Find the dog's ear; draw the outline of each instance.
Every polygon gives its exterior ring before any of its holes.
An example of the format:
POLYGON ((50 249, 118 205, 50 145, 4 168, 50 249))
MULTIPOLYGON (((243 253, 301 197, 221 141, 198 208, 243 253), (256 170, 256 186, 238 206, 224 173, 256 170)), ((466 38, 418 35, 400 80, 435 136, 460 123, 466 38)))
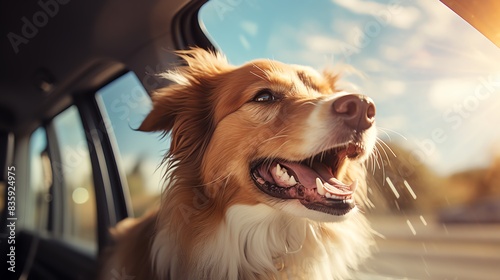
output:
POLYGON ((142 123, 138 130, 147 132, 160 131, 167 131, 171 130, 174 123, 174 117, 171 113, 173 112, 168 108, 169 102, 168 98, 164 98, 155 94, 152 98, 153 100, 153 108, 142 122, 142 123))
POLYGON ((143 121, 138 130, 146 132, 165 131, 169 131, 172 129, 175 119, 175 109, 171 106, 176 106, 176 101, 173 96, 174 92, 169 86, 156 92, 152 95, 153 108, 143 121))
POLYGON ((206 88, 212 78, 218 74, 231 69, 231 67, 224 56, 220 54, 198 48, 194 48, 189 50, 177 51, 177 55, 184 60, 187 65, 181 66, 175 69, 162 74, 161 76, 173 82, 171 86, 161 89, 154 93, 152 97, 153 105, 153 109, 144 120, 138 130, 147 132, 158 131, 171 131, 178 115, 182 113, 185 109, 189 110, 193 108, 198 107, 206 101, 202 99, 209 97, 207 96, 206 88))

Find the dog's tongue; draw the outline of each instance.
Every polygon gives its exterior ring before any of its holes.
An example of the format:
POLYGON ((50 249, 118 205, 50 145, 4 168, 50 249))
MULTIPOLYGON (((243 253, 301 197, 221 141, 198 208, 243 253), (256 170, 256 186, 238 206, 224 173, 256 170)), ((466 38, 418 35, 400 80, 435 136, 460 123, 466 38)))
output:
POLYGON ((293 163, 289 162, 283 163, 273 162, 268 172, 261 172, 261 173, 266 181, 275 182, 278 186, 285 187, 291 186, 288 179, 284 180, 278 174, 282 173, 278 169, 278 163, 281 167, 281 170, 285 169, 288 173, 289 176, 293 176, 296 181, 300 182, 300 184, 307 188, 312 189, 317 187, 317 177, 323 182, 329 184, 324 184, 324 188, 329 192, 340 196, 344 196, 352 194, 355 190, 356 184, 346 185, 335 177, 327 167, 326 165, 317 162, 311 167, 298 163, 293 163))

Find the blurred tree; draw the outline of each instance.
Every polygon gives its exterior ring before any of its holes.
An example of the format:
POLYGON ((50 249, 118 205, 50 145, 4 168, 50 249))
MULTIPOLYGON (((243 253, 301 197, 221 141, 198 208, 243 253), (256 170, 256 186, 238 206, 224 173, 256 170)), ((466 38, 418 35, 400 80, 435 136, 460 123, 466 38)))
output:
POLYGON ((368 181, 371 188, 370 197, 375 206, 374 212, 399 212, 403 213, 419 211, 432 211, 444 203, 443 195, 443 190, 446 185, 446 180, 433 171, 423 163, 415 160, 411 152, 397 144, 391 143, 386 146, 379 143, 377 155, 375 164, 368 168, 372 175, 368 181), (395 190, 392 189, 389 182, 391 182, 395 190))
POLYGON ((158 194, 151 193, 147 191, 146 186, 146 181, 144 177, 144 172, 143 170, 145 158, 140 157, 142 158, 138 158, 133 167, 128 171, 126 175, 132 202, 132 208, 134 212, 134 216, 138 217, 142 216, 145 212, 157 206, 158 198, 158 194))
POLYGON ((386 146, 378 143, 378 150, 375 164, 368 164, 371 175, 368 180, 370 189, 369 196, 375 206, 372 212, 376 213, 397 212, 403 213, 416 212, 433 212, 446 207, 456 205, 470 204, 486 197, 496 196, 500 197, 500 155, 496 156, 489 167, 469 169, 444 177, 439 175, 423 163, 415 160, 410 151, 395 143, 391 143, 386 146), (399 197, 398 199, 395 193, 389 185, 388 181, 392 182, 393 186, 399 197), (408 187, 414 192, 416 199, 414 197, 408 187))

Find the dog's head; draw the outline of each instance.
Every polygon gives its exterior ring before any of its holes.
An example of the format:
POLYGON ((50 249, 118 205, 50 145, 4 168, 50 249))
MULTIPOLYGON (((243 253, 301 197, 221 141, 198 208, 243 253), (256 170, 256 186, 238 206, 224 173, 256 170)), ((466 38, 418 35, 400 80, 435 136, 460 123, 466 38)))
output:
POLYGON ((293 215, 321 221, 335 221, 341 219, 355 208, 355 199, 364 185, 362 162, 368 158, 375 143, 375 106, 369 97, 340 91, 336 88, 337 76, 327 72, 321 74, 309 68, 267 60, 257 60, 238 67, 230 66, 222 56, 199 49, 179 52, 187 64, 164 75, 175 83, 153 94, 153 109, 143 122, 139 129, 145 131, 161 131, 170 132, 171 144, 168 156, 174 167, 173 178, 184 190, 190 185, 201 189, 215 207, 226 208, 235 204, 251 204, 264 203, 293 215))

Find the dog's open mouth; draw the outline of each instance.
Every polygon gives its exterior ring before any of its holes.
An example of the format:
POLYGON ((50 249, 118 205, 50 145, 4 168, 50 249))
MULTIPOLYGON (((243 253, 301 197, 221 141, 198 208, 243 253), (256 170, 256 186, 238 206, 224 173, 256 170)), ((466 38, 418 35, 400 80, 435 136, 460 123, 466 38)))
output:
POLYGON ((349 143, 349 144, 322 152, 314 156, 298 162, 289 161, 282 159, 265 159, 255 162, 251 171, 251 176, 255 183, 262 191, 271 196, 282 199, 297 199, 306 207, 312 210, 320 211, 329 214, 341 216, 346 214, 356 206, 353 197, 357 185, 357 181, 352 182, 347 184, 339 180, 338 177, 347 163, 348 159, 354 159, 364 152, 363 145, 356 143, 349 143))

